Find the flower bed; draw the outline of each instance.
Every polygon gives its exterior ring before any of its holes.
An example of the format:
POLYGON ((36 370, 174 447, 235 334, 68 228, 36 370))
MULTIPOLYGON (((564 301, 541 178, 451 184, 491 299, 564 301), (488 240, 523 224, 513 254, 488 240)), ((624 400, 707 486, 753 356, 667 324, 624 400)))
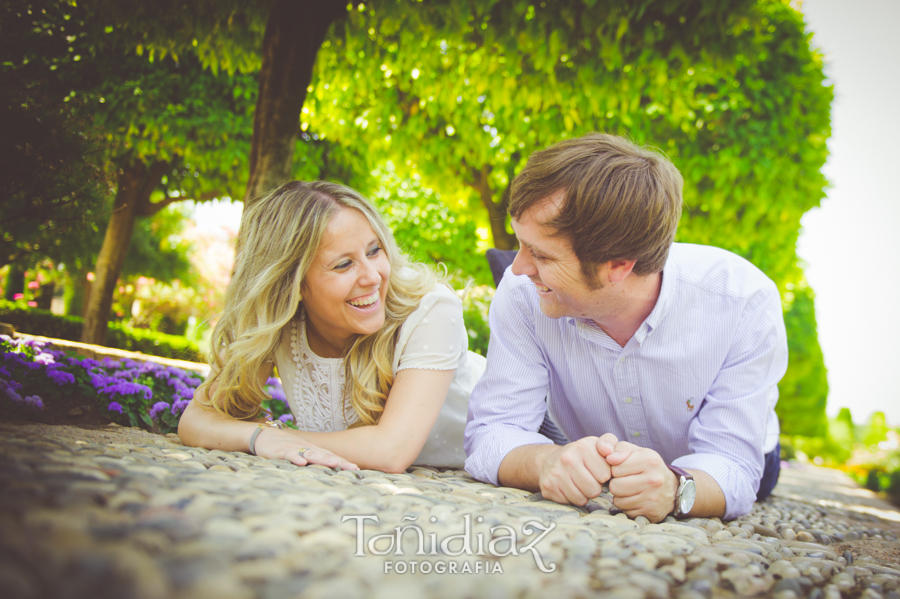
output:
MULTIPOLYGON (((40 341, 16 339, 0 334, 0 417, 28 419, 56 424, 76 419, 73 423, 100 424, 110 422, 137 427, 164 434, 177 431, 178 421, 202 381, 197 373, 148 361, 80 358, 40 341)), ((292 420, 284 392, 278 378, 269 378, 266 389, 272 397, 263 401, 263 410, 271 417, 288 422, 292 420)))

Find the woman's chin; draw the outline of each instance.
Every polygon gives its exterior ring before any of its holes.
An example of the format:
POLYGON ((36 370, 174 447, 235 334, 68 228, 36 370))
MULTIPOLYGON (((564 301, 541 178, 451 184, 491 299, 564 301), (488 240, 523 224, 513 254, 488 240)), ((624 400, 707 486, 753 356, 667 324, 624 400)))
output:
POLYGON ((377 332, 383 328, 385 321, 384 309, 367 315, 367 318, 357 320, 357 334, 364 335, 369 335, 377 332))

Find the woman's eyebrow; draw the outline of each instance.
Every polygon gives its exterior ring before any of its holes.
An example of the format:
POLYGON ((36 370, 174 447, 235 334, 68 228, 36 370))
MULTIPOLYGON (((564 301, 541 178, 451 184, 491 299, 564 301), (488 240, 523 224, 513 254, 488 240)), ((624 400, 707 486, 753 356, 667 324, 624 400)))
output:
MULTIPOLYGON (((326 261, 325 260, 325 264, 332 265, 337 263, 347 258, 352 257, 354 251, 347 251, 332 258, 326 261)), ((382 245, 380 240, 377 236, 367 244, 366 247, 370 248, 375 245, 382 245)))

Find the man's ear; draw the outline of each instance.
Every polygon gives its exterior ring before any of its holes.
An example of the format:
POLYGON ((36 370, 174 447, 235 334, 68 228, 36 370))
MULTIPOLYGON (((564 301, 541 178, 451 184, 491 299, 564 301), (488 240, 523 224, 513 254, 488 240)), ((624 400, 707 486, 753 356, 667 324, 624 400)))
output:
POLYGON ((612 260, 600 267, 606 271, 605 273, 606 277, 610 282, 615 283, 623 281, 629 274, 631 274, 635 264, 635 260, 612 260))

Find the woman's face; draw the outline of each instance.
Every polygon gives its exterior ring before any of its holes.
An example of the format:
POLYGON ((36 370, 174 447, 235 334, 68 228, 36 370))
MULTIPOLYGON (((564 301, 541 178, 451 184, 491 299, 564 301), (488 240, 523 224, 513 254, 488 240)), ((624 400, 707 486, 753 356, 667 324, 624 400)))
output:
POLYGON ((382 328, 385 318, 384 302, 387 292, 390 273, 390 263, 379 238, 362 213, 353 209, 341 208, 330 221, 301 289, 302 301, 307 317, 307 335, 310 348, 321 357, 340 357, 346 344, 353 335, 374 333, 382 328))

